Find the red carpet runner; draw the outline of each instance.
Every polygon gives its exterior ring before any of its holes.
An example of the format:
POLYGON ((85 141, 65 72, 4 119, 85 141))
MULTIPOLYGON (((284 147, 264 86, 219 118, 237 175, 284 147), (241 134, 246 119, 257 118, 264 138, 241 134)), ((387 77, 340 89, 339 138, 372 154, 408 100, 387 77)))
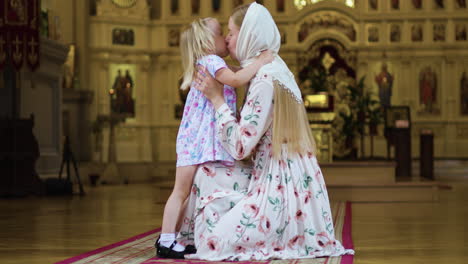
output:
MULTIPOLYGON (((118 264, 145 264, 168 263, 207 263, 207 261, 197 260, 177 260, 161 259, 155 258, 155 254, 154 243, 160 232, 159 228, 116 243, 106 246, 57 263, 55 264, 76 264, 95 263, 118 264)), ((345 248, 352 249, 354 248, 351 235, 351 203, 347 202, 341 202, 332 204, 332 210, 334 218, 335 232, 336 239, 340 240, 345 248)), ((353 256, 347 255, 340 257, 292 260, 249 261, 229 262, 212 262, 218 264, 223 263, 252 264, 256 263, 269 264, 353 264, 353 256)))

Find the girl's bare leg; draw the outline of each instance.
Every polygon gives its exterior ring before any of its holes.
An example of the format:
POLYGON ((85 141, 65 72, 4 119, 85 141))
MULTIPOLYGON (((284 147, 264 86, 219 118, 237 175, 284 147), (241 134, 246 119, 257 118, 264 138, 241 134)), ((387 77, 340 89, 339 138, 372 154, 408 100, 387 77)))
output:
MULTIPOLYGON (((197 168, 196 164, 191 166, 177 167, 176 171, 176 175, 175 184, 172 192, 166 203, 163 217, 162 228, 160 243, 162 246, 169 247, 173 243, 175 239, 175 235, 176 227, 178 221, 182 206, 184 202, 188 196, 190 192, 193 180, 194 175, 197 168)), ((173 248, 176 251, 183 251, 184 247, 178 244, 173 248)))

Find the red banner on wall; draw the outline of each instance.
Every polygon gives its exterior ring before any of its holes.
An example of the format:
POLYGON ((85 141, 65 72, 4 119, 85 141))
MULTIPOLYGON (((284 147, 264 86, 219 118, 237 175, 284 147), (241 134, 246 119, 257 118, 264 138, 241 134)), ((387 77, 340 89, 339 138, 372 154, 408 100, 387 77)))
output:
POLYGON ((0 69, 10 62, 16 70, 20 70, 25 60, 32 72, 39 67, 39 44, 40 40, 39 36, 40 8, 40 0, 1 0, 0 5, 0 69))

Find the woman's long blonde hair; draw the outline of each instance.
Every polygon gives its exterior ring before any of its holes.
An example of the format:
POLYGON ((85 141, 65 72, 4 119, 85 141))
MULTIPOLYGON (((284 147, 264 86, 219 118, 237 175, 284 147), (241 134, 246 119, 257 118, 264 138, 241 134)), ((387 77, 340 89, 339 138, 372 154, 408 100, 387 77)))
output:
MULTIPOLYGON (((288 89, 282 86, 284 85, 276 80, 273 81, 274 95, 273 128, 272 135, 272 144, 273 156, 277 158, 281 155, 283 143, 285 144, 289 154, 295 153, 304 154, 316 154, 316 144, 311 132, 307 115, 304 105, 302 103, 298 103, 288 89)), ((246 13, 250 4, 248 4, 237 7, 234 11, 231 17, 236 25, 237 25, 240 29, 246 13)))
POLYGON ((182 64, 184 70, 182 83, 179 89, 185 90, 190 87, 195 71, 197 61, 202 57, 212 53, 215 49, 213 34, 212 30, 207 25, 207 21, 208 21, 214 18, 206 18, 202 19, 198 19, 192 22, 181 34, 180 48, 181 52, 182 64))

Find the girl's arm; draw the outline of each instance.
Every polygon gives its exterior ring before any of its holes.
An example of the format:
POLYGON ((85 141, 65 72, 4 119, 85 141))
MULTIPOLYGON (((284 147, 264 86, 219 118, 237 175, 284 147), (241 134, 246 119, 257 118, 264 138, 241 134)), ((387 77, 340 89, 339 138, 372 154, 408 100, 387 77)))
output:
POLYGON ((265 65, 273 61, 274 57, 272 51, 268 50, 261 53, 259 57, 252 63, 245 68, 235 72, 228 68, 224 68, 217 71, 214 78, 224 84, 234 87, 239 87, 244 85, 248 83, 255 75, 260 68, 265 65))

